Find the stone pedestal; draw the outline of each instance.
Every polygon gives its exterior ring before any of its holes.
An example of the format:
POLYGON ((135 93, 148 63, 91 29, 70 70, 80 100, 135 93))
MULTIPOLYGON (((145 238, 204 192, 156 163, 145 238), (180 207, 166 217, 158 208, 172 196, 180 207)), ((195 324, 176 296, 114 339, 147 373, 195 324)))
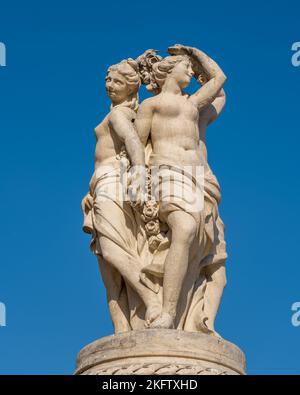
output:
POLYGON ((128 332, 102 338, 88 345, 81 350, 77 359, 77 366, 75 374, 86 375, 169 375, 241 375, 245 374, 245 358, 243 352, 236 346, 229 342, 211 335, 175 330, 149 329, 145 330, 128 332))

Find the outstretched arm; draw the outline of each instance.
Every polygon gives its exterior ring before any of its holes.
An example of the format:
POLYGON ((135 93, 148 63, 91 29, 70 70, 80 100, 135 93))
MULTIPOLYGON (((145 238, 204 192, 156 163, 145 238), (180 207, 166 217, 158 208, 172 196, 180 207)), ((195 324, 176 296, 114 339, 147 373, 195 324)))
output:
POLYGON ((145 163, 144 149, 135 129, 133 122, 132 111, 126 108, 119 107, 112 111, 109 117, 109 123, 113 130, 124 143, 127 152, 132 166, 137 166, 144 165, 145 163))
POLYGON ((226 76, 218 65, 208 56, 205 53, 198 49, 181 45, 176 45, 169 48, 168 52, 173 55, 188 55, 193 63, 193 68, 197 79, 203 86, 194 94, 190 98, 200 110, 202 110, 214 101, 218 96, 226 80, 226 76))

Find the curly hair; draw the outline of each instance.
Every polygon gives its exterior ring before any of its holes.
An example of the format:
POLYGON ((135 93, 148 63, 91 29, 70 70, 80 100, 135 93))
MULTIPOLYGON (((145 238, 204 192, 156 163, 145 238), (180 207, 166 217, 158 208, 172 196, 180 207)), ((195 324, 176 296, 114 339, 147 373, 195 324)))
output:
POLYGON ((158 62, 162 60, 161 56, 157 54, 157 50, 152 49, 148 49, 141 55, 136 59, 137 64, 138 63, 141 80, 143 85, 146 85, 146 89, 154 93, 156 93, 158 87, 155 81, 153 74, 153 65, 158 62))
POLYGON ((160 61, 161 62, 158 62, 153 65, 152 70, 153 77, 157 85, 156 84, 156 89, 161 89, 168 75, 173 69, 177 64, 185 60, 186 60, 190 61, 189 57, 185 55, 179 55, 175 56, 168 56, 160 61))

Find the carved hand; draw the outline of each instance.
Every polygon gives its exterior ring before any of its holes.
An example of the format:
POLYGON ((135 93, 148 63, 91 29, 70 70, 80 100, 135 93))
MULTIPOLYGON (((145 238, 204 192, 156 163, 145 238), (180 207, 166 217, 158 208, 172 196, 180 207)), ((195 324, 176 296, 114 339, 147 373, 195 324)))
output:
POLYGON ((90 211, 92 209, 93 205, 93 198, 90 194, 89 191, 82 200, 81 205, 83 211, 86 211, 87 207, 90 211))
POLYGON ((144 166, 135 166, 130 169, 128 177, 128 193, 130 200, 133 204, 135 208, 141 208, 145 200, 146 186, 146 172, 144 166))
POLYGON ((191 54, 191 48, 183 45, 181 44, 176 44, 174 45, 169 47, 167 51, 168 51, 169 54, 174 56, 181 55, 186 55, 190 56, 191 54))

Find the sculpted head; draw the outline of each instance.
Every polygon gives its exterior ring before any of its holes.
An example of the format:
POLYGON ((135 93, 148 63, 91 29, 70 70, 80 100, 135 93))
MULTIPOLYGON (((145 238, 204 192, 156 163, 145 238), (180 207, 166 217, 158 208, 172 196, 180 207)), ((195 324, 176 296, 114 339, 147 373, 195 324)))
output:
POLYGON ((160 88, 162 87, 168 78, 174 79, 178 86, 182 89, 189 85, 190 82, 193 75, 192 65, 189 57, 182 55, 176 56, 169 56, 158 62, 153 65, 153 72, 154 78, 160 88))
POLYGON ((132 59, 128 59, 110 67, 107 72, 106 79, 106 91, 112 102, 114 106, 115 105, 125 102, 129 103, 129 104, 132 109, 136 109, 138 102, 138 91, 141 83, 139 73, 138 66, 136 62, 132 59))

